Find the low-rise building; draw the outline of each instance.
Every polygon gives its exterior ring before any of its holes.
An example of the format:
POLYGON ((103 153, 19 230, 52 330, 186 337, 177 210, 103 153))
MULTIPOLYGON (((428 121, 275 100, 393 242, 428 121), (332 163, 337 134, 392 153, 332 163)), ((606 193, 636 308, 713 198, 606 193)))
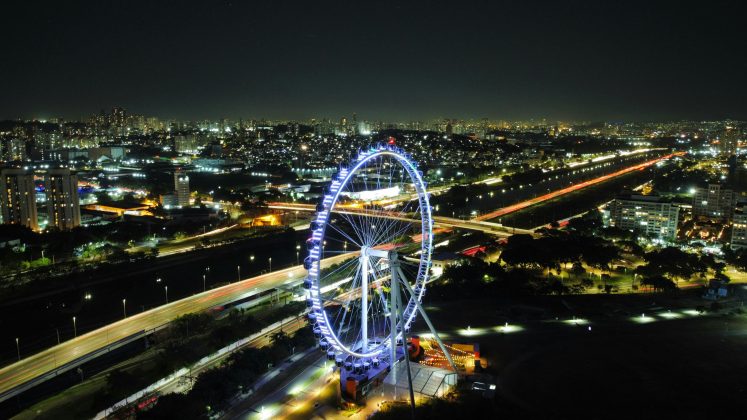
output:
POLYGON ((610 206, 610 225, 621 229, 640 232, 649 236, 666 240, 672 240, 676 237, 680 209, 678 205, 664 200, 657 196, 648 196, 633 194, 625 194, 617 197, 610 206))

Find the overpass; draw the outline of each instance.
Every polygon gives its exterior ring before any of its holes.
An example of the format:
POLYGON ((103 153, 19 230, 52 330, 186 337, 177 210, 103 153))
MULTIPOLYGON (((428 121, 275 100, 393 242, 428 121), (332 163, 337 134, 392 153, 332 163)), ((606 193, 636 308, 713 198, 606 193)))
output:
MULTIPOLYGON (((92 331, 30 356, 0 369, 0 402, 7 400, 45 381, 53 378, 103 354, 160 329, 179 316, 202 311, 260 294, 268 290, 298 284, 306 275, 306 270, 301 266, 295 266, 237 282, 188 297, 129 317, 92 331)), ((355 256, 354 252, 322 259, 322 269, 355 256)))
MULTIPOLYGON (((489 234, 503 237, 507 237, 517 233, 533 234, 531 230, 513 228, 490 222, 473 220, 464 220, 442 216, 433 216, 433 221, 436 226, 480 231, 489 234)), ((332 211, 341 214, 363 215, 381 218, 399 220, 409 222, 415 222, 420 220, 402 217, 390 212, 370 210, 365 210, 354 208, 337 208, 332 211)), ((275 202, 268 204, 268 208, 273 209, 315 212, 315 206, 310 204, 275 202)))

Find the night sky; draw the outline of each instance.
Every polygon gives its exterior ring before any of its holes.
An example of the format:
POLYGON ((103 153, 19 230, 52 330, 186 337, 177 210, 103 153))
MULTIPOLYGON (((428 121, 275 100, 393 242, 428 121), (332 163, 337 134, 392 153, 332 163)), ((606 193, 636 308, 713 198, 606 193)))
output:
POLYGON ((0 15, 0 118, 80 118, 120 104, 132 112, 166 118, 339 118, 357 113, 359 119, 407 120, 445 117, 511 119, 538 118, 594 120, 747 119, 747 8, 739 2, 657 2, 559 1, 537 2, 459 1, 439 3, 413 1, 375 2, 350 1, 335 3, 320 1, 58 1, 51 2, 20 1, 15 5, 4 3, 0 15))

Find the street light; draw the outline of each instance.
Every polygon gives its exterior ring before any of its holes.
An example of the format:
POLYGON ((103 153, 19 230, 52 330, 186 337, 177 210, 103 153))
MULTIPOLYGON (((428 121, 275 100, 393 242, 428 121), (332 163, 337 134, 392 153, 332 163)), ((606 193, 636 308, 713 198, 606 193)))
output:
POLYGON ((299 258, 301 246, 297 244, 296 247, 296 252, 297 262, 297 266, 299 263, 299 258))
POLYGON ((168 297, 168 286, 165 286, 164 288, 165 292, 166 304, 170 303, 169 302, 168 297))
POLYGON ((17 353, 18 361, 20 361, 20 353, 19 338, 17 338, 15 339, 17 348, 17 353))
POLYGON ((272 272, 272 257, 270 257, 268 258, 269 266, 269 271, 272 272))
POLYGON ((74 315, 72 318, 74 330, 74 337, 77 337, 77 329, 76 318, 74 315))
POLYGON ((241 281, 240 269, 240 265, 237 265, 237 273, 238 281, 241 281))
POLYGON ((203 292, 207 291, 206 290, 206 275, 204 274, 202 275, 203 283, 203 292))
POLYGON ((127 317, 126 308, 126 300, 124 297, 122 300, 123 308, 123 313, 125 319, 127 317))

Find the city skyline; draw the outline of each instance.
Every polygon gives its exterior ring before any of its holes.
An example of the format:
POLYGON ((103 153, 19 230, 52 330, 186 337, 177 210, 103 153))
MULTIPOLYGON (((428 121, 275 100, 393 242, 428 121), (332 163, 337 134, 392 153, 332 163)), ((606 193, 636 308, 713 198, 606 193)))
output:
POLYGON ((735 2, 723 2, 703 10, 662 4, 602 5, 581 2, 569 5, 460 4, 459 9, 442 5, 397 5, 391 8, 327 3, 321 5, 189 4, 84 3, 76 5, 16 5, 3 31, 12 65, 0 69, 0 82, 8 100, 0 105, 0 119, 79 119, 115 104, 167 119, 256 118, 308 119, 314 116, 340 117, 354 112, 371 120, 412 120, 442 118, 530 119, 616 121, 747 119, 745 70, 747 59, 738 52, 744 40, 738 21, 745 7, 735 2))
POLYGON ((527 419, 719 418, 747 410, 741 391, 747 365, 747 156, 747 55, 743 54, 745 2, 726 0, 697 4, 663 1, 596 2, 587 0, 421 2, 175 1, 114 0, 71 2, 29 1, 5 6, 0 22, 4 62, 0 69, 0 351, 0 418, 103 419, 527 419))

